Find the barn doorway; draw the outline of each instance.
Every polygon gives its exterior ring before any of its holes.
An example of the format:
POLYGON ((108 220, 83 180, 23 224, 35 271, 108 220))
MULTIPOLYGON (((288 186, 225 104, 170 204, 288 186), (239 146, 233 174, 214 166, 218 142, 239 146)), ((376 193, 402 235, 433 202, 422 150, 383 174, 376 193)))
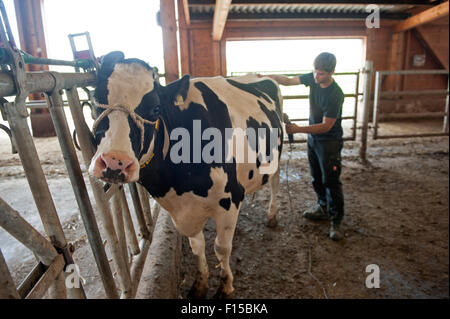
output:
MULTIPOLYGON (((322 38, 317 39, 259 40, 227 40, 226 45, 227 76, 237 76, 249 73, 296 75, 312 72, 314 58, 320 53, 326 51, 335 54, 337 62, 335 79, 346 95, 343 108, 343 114, 344 138, 354 139, 354 120, 357 116, 358 96, 362 94, 362 85, 358 85, 362 78, 357 75, 364 65, 365 57, 365 38, 322 38)), ((291 119, 298 119, 305 122, 309 115, 308 87, 301 86, 281 86, 281 92, 284 98, 284 110, 291 119)))

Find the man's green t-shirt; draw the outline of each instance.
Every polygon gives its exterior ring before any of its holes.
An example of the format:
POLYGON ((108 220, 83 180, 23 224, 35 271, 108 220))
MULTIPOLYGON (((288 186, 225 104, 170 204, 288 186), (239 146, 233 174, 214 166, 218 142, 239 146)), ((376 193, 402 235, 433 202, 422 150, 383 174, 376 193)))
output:
POLYGON ((336 118, 336 121, 331 130, 326 133, 320 134, 310 134, 315 140, 341 140, 343 135, 343 130, 341 125, 342 117, 342 107, 344 99, 343 91, 335 81, 329 86, 325 88, 321 88, 319 84, 315 83, 313 72, 308 74, 300 75, 300 83, 310 87, 309 102, 310 100, 310 111, 309 124, 311 125, 323 123, 323 117, 336 118))

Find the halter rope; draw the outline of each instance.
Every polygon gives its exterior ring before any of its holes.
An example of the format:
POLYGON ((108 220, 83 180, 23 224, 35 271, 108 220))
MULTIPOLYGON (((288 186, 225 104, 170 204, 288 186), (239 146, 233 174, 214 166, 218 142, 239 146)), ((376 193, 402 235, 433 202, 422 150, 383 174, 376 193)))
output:
MULTIPOLYGON (((150 121, 143 118, 139 115, 133 111, 131 111, 124 106, 120 105, 113 105, 97 104, 97 107, 105 109, 105 110, 94 122, 92 130, 94 134, 100 121, 112 112, 115 111, 119 111, 123 112, 131 117, 131 118, 135 123, 141 131, 141 135, 140 150, 141 152, 143 150, 144 136, 144 124, 155 125, 155 130, 158 131, 159 122, 159 118, 155 121, 150 121)), ((154 154, 151 154, 150 159, 144 163, 144 168, 149 162, 153 158, 154 154)))

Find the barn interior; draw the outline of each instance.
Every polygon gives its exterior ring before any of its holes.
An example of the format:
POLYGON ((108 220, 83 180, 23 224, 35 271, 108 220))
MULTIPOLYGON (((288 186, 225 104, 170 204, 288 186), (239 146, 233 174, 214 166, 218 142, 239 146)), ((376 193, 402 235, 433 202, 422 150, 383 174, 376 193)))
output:
MULTIPOLYGON (((349 202, 344 243, 332 244, 327 241, 324 224, 312 224, 302 220, 297 211, 314 202, 308 175, 304 136, 295 136, 295 142, 282 156, 280 226, 275 232, 266 229, 261 220, 269 192, 265 191, 246 199, 236 233, 234 258, 237 298, 314 298, 448 298, 448 180, 449 0, 384 1, 230 0, 161 0, 158 18, 162 34, 164 63, 160 76, 164 84, 175 81, 185 74, 195 77, 230 76, 227 46, 237 41, 301 40, 312 39, 325 40, 358 39, 362 41, 362 56, 351 71, 336 75, 336 80, 352 77, 350 89, 345 92, 349 105, 345 117, 344 183, 349 202), (381 288, 371 289, 366 286, 367 265, 378 264, 381 269, 381 288), (261 246, 265 249, 263 262, 261 255, 261 246)), ((86 228, 88 224, 76 199, 78 185, 74 185, 58 139, 61 134, 41 92, 27 92, 27 108, 30 114, 28 124, 46 180, 48 184, 75 262, 82 270, 84 292, 67 293, 72 298, 185 298, 194 279, 195 262, 186 239, 177 235, 168 215, 149 199, 153 224, 148 230, 155 236, 151 239, 141 236, 144 228, 139 213, 130 217, 135 228, 141 231, 133 248, 142 251, 128 261, 128 280, 117 275, 120 264, 111 260, 117 258, 106 244, 107 267, 101 266, 86 228), (127 281, 133 293, 126 292, 127 281), (172 259, 169 267, 162 266, 172 259)), ((0 268, 5 284, 0 289, 0 298, 60 298, 66 294, 57 289, 58 274, 69 261, 57 257, 49 262, 19 244, 6 244, 16 240, 2 223, 0 268), (39 284, 39 279, 46 277, 46 282, 39 284)), ((11 152, 11 125, 2 111, 1 141, 0 198, 10 205, 47 239, 51 238, 46 227, 41 225, 32 192, 19 194, 30 182, 22 157, 11 152)), ((48 64, 63 62, 36 60, 54 58, 47 56, 44 11, 46 0, 14 0, 19 37, 16 44, 30 56, 25 68, 25 73, 49 71, 48 64)), ((14 89, 15 70, 3 51, 11 40, 10 36, 1 38, 0 75, 2 97, 11 102, 18 94, 14 89)), ((92 51, 86 50, 65 63, 74 68, 89 86, 95 85, 90 77, 98 62, 92 51), (80 57, 92 61, 86 69, 74 62, 80 57)), ((211 247, 207 252, 210 269, 214 273, 214 224, 208 223, 204 234, 211 247)), ((102 243, 110 241, 106 222, 97 211, 101 205, 93 204, 102 243)), ((288 112, 302 101, 306 103, 308 95, 295 93, 284 97, 288 112)), ((77 150, 83 180, 90 185, 81 152, 77 150)), ((137 190, 131 188, 124 191, 129 204, 134 201, 137 190)), ((301 124, 308 118, 291 113, 292 120, 301 124)), ((122 251, 126 259, 133 249, 128 241, 122 251)), ((86 192, 94 203, 95 191, 89 187, 86 192)), ((75 119, 65 110, 72 131, 75 119)), ((67 92, 62 103, 67 106, 72 95, 67 92)), ((9 34, 2 15, 2 34, 9 34)), ((220 280, 211 278, 211 286, 217 286, 220 280)), ((268 56, 267 65, 278 56, 268 56)), ((272 70, 281 73, 300 70, 272 70)), ((2 214, 7 210, 2 203, 2 214)))

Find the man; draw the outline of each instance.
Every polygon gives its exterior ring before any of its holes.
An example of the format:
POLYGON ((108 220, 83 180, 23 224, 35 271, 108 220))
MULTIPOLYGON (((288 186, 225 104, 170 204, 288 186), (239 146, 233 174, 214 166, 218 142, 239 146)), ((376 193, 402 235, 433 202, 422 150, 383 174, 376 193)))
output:
POLYGON ((303 217, 312 220, 330 220, 330 238, 337 241, 343 238, 340 226, 344 213, 344 200, 342 186, 340 179, 341 167, 341 152, 343 145, 341 120, 344 95, 341 89, 332 77, 335 69, 336 59, 333 54, 325 52, 317 56, 314 62, 314 72, 294 77, 289 77, 278 75, 270 75, 270 77, 280 84, 288 86, 302 84, 310 87, 310 114, 308 126, 299 126, 295 124, 286 124, 286 130, 287 134, 298 133, 308 133, 307 148, 313 187, 318 197, 318 205, 304 212, 303 217))

